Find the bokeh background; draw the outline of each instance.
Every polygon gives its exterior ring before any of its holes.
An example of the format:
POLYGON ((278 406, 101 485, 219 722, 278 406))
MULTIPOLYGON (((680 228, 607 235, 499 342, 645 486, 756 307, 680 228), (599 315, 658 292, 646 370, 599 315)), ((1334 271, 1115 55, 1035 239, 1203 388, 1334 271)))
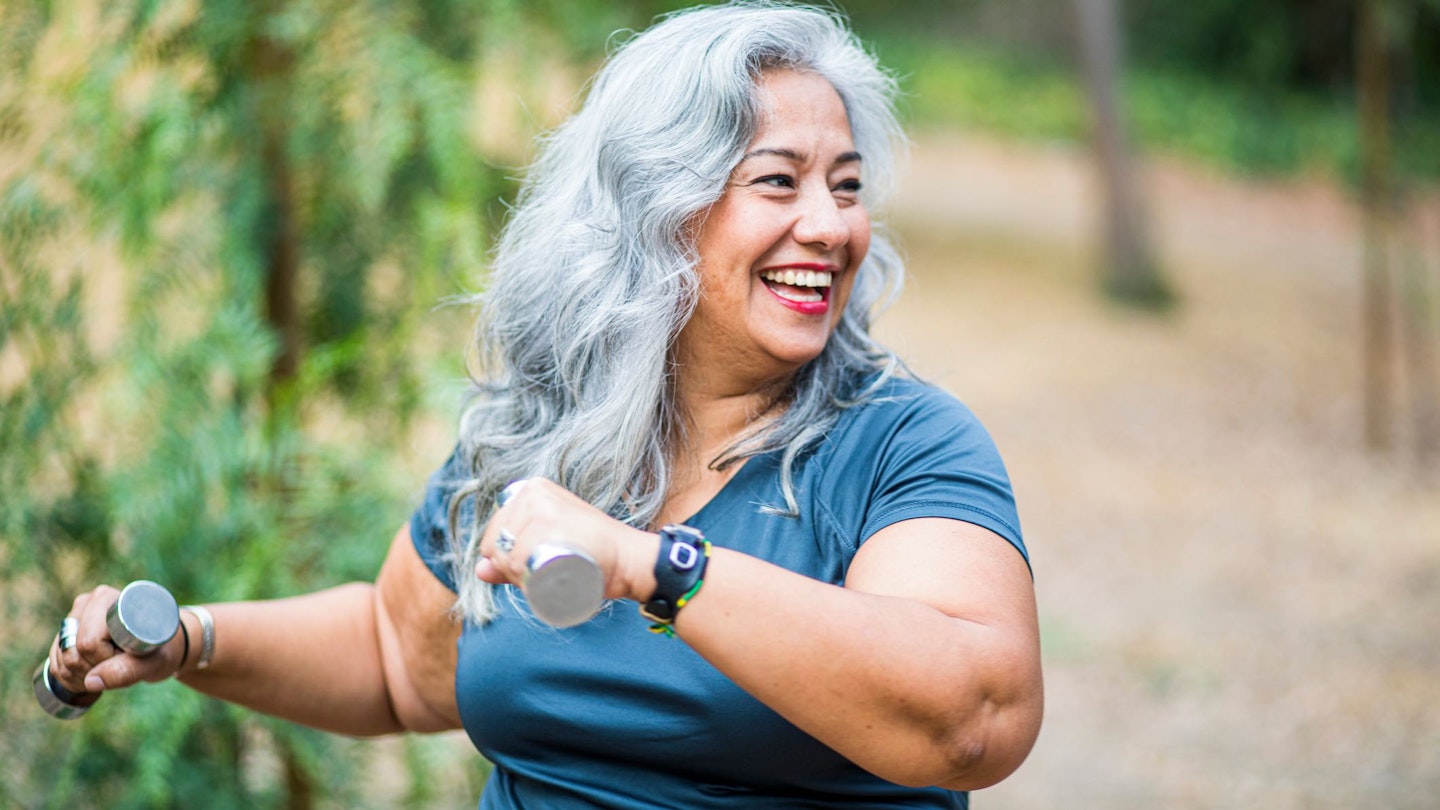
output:
MULTIPOLYGON (((898 196, 882 215, 908 252, 912 279, 880 329, 922 374, 967 400, 996 435, 1015 482, 1039 591, 1049 706, 1033 756, 1011 779, 972 798, 987 808, 1433 807, 1440 798, 1440 12, 1437 0, 916 0, 903 4, 849 0, 856 29, 900 79, 913 147, 898 196)), ((277 596, 373 576, 390 538, 453 441, 472 313, 462 300, 483 287, 487 250, 539 134, 563 119, 618 31, 682 4, 639 0, 289 2, 0 0, 0 727, 0 807, 473 807, 487 769, 460 734, 355 742, 295 728, 161 684, 106 698, 80 723, 51 722, 34 707, 29 681, 74 593, 98 583, 156 578, 187 602, 277 596)))

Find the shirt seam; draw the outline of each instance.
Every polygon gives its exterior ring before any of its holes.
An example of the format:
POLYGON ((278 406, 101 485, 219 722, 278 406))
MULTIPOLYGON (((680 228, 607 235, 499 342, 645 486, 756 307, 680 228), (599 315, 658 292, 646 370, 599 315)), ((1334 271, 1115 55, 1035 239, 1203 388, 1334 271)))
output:
MULTIPOLYGON (((852 554, 857 553, 860 544, 858 538, 853 538, 847 535, 843 529, 843 525, 825 503, 816 503, 815 508, 832 534, 840 539, 846 550, 852 554)), ((846 567, 848 568, 848 561, 846 567)))
MULTIPOLYGON (((865 525, 881 523, 887 518, 895 514, 919 507, 934 506, 942 506, 948 509, 963 511, 983 516, 1003 527, 1015 537, 1020 537, 1019 530, 1002 517, 987 510, 967 504, 950 501, 931 499, 910 502, 887 508, 878 513, 872 518, 866 521, 865 525)), ((1008 542, 1014 543, 1013 538, 1007 537, 1008 542)))

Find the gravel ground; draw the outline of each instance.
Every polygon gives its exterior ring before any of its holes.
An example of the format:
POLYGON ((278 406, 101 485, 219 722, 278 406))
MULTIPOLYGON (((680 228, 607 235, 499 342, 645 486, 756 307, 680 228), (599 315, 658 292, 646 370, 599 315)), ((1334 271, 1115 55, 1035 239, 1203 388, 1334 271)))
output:
MULTIPOLYGON (((991 428, 1012 470, 1035 567, 1043 625, 1047 691, 1047 722, 1031 759, 1008 781, 973 798, 983 808, 1440 807, 1440 474, 1422 469, 1407 452, 1371 453, 1361 444, 1360 247, 1356 215, 1342 194, 1320 182, 1251 185, 1160 162, 1146 167, 1147 198, 1159 254, 1184 303, 1168 316, 1121 311, 1096 295, 1091 270, 1095 210, 1086 156, 1062 149, 1028 149, 938 135, 919 139, 892 219, 911 259, 912 284, 880 330, 923 374, 961 395, 991 428)), ((1431 229, 1427 259, 1432 285, 1440 283, 1440 240, 1431 229)), ((1427 220, 1440 228, 1440 207, 1431 199, 1427 220)))

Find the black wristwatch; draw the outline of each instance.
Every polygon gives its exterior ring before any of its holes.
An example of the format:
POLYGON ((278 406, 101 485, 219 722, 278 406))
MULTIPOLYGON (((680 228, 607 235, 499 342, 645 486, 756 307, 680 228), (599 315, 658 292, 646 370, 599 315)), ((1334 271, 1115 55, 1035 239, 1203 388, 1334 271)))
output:
POLYGON ((656 588, 651 598, 640 606, 641 615, 659 625, 671 625, 680 609, 699 591, 708 564, 710 545, 699 530, 679 524, 669 524, 659 530, 660 548, 654 570, 656 588))

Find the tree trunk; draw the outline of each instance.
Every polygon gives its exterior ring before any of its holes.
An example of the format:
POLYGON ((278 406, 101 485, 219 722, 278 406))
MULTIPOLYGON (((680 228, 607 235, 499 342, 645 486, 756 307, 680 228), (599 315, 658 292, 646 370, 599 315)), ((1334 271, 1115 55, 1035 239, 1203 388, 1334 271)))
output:
POLYGON ((1101 283, 1108 293, 1119 300, 1147 307, 1163 307, 1173 303, 1173 294, 1156 264, 1147 238, 1141 197, 1119 106, 1117 85, 1121 61, 1121 26, 1116 0, 1074 0, 1081 64, 1092 113, 1094 142, 1106 206, 1105 254, 1101 283))
POLYGON ((1436 389, 1440 380, 1440 366, 1437 362, 1436 342, 1440 339, 1436 329, 1434 288, 1424 253, 1423 230, 1417 216, 1404 228, 1399 250, 1401 288, 1403 309, 1401 321, 1405 362, 1410 395, 1416 457, 1422 469, 1432 467, 1440 460, 1440 392, 1436 389))
POLYGON ((299 248, 294 219, 290 169, 281 132, 269 131, 264 135, 263 160, 272 209, 271 233, 267 234, 266 318, 279 340, 280 345, 271 369, 271 389, 282 386, 295 378, 299 368, 301 332, 296 288, 299 262, 299 248))
POLYGON ((1357 102, 1361 172, 1362 227, 1364 248, 1363 336, 1364 416, 1366 444, 1373 449, 1384 449, 1393 442, 1394 320, 1392 312, 1393 286, 1389 258, 1392 224, 1389 109, 1389 76, 1383 24, 1384 0, 1359 0, 1356 50, 1357 102))
MULTIPOLYGON (((1408 391, 1415 457, 1422 469, 1432 467, 1440 458, 1440 381, 1440 367, 1437 363, 1437 321, 1435 280, 1427 263, 1426 230, 1422 211, 1413 206, 1415 199, 1404 179, 1408 175, 1403 167, 1390 167, 1394 186, 1391 197, 1399 291, 1400 345, 1408 391)), ((1416 0, 1387 0, 1383 42, 1388 60, 1392 102, 1390 109, 1398 155, 1405 155, 1404 146, 1416 107, 1415 60, 1416 0)))
POLYGON ((266 261, 265 300, 265 317, 280 343, 270 372, 269 399, 273 410, 283 398, 282 392, 298 373, 301 351, 301 323, 296 289, 298 277, 300 253, 298 228, 295 218, 293 183, 286 143, 288 86, 294 60, 286 48, 263 36, 252 42, 250 63, 259 102, 255 114, 261 133, 261 161, 268 200, 268 214, 264 219, 263 232, 256 236, 262 241, 266 261))
MULTIPOLYGON (((273 424, 296 413, 298 404, 291 385, 299 371, 301 352, 301 327, 297 288, 300 254, 300 230, 296 218, 293 179, 287 147, 289 86, 295 56, 282 45, 262 36, 251 42, 250 65, 258 91, 259 108, 254 112, 261 131, 261 162, 268 199, 268 214, 257 237, 263 242, 266 261, 265 310, 267 322, 278 338, 279 349, 272 363, 267 394, 269 417, 273 424)), ((284 766, 288 810, 309 810, 315 805, 314 784, 291 745, 282 742, 279 752, 284 766)), ((288 507, 287 488, 284 474, 279 472, 261 483, 280 501, 282 510, 288 507)))

